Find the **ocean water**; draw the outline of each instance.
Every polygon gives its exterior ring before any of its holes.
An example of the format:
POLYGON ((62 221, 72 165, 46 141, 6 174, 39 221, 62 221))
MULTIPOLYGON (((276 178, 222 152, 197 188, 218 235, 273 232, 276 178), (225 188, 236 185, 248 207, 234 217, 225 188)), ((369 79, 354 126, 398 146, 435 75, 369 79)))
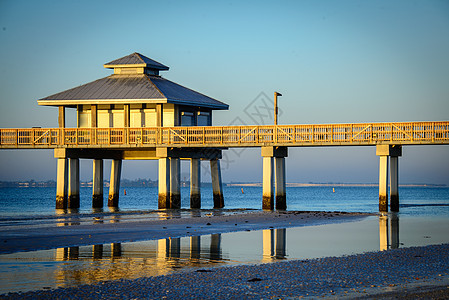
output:
MULTIPOLYGON (((351 222, 239 232, 121 243, 108 243, 100 245, 86 245, 45 250, 0 254, 0 294, 11 292, 74 286, 96 283, 107 280, 133 279, 145 276, 155 276, 197 269, 229 265, 266 263, 289 259, 306 259, 329 256, 337 256, 406 247, 445 243, 449 243, 449 187, 400 187, 400 212, 396 214, 374 215, 351 222)), ((105 222, 114 222, 114 218, 128 220, 157 217, 157 188, 121 188, 119 210, 110 211, 106 206, 101 210, 92 210, 91 205, 91 188, 81 188, 81 209, 67 212, 55 209, 55 188, 0 188, 0 238, 3 231, 16 227, 91 224, 98 216, 105 222)), ((331 187, 289 187, 287 191, 287 210, 314 211, 334 211, 378 213, 378 191, 376 187, 335 187, 335 193, 331 187)), ((262 188, 256 187, 238 187, 224 187, 225 207, 223 213, 235 213, 261 209, 262 188)), ((213 211, 212 189, 202 188, 202 210, 194 213, 204 215, 213 211)), ((182 209, 177 213, 181 216, 189 217, 189 188, 181 188, 182 200, 182 209)))
MULTIPOLYGON (((287 187, 287 210, 365 212, 374 213, 378 212, 378 187, 335 187, 335 193, 332 187, 287 187)), ((55 188, 0 188, 0 222, 12 217, 38 216, 53 215, 59 212, 55 209, 55 188)), ((399 187, 400 201, 400 214, 415 216, 444 216, 449 217, 449 187, 399 187)), ((157 187, 131 187, 129 188, 121 188, 120 194, 119 207, 120 212, 131 212, 135 211, 142 212, 157 210, 157 187)), ((225 209, 253 209, 260 210, 262 203, 262 187, 243 187, 243 194, 241 187, 224 187, 225 209)), ((83 214, 94 212, 91 206, 91 188, 80 188, 80 209, 76 212, 83 214)), ((212 188, 202 188, 202 209, 213 209, 212 188)), ((181 187, 181 206, 185 209, 189 209, 189 187, 181 187)), ((105 211, 107 202, 107 195, 105 195, 105 211)))

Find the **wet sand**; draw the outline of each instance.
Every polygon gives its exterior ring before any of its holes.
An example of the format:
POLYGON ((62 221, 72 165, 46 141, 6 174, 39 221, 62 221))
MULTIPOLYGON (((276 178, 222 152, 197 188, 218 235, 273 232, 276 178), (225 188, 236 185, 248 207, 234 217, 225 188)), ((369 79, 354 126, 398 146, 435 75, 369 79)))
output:
POLYGON ((111 219, 107 222, 98 222, 98 215, 93 215, 91 224, 72 222, 68 219, 61 221, 58 226, 43 226, 2 228, 0 235, 0 254, 57 248, 110 243, 128 242, 210 234, 263 229, 308 226, 341 222, 355 221, 373 214, 333 212, 308 212, 290 211, 286 212, 270 211, 258 211, 246 213, 238 212, 232 212, 225 214, 213 211, 200 217, 181 217, 175 213, 168 211, 160 213, 158 220, 153 217, 147 220, 143 218, 135 219, 133 215, 121 215, 120 220, 111 219))
POLYGON ((449 244, 415 247, 340 257, 330 257, 318 259, 286 261, 266 264, 211 268, 162 276, 140 278, 132 280, 108 281, 91 285, 82 285, 72 288, 66 288, 0 295, 0 299, 204 299, 299 299, 303 298, 360 299, 413 299, 421 297, 425 299, 449 299, 449 244))

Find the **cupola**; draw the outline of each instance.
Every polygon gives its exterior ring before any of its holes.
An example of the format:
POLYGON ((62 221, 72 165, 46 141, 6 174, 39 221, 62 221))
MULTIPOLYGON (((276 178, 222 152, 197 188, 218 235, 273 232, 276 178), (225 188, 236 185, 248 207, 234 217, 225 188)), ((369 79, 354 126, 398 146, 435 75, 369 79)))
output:
POLYGON ((169 67, 162 64, 143 55, 139 53, 135 52, 127 56, 117 59, 106 64, 104 64, 105 69, 106 68, 114 69, 114 74, 119 75, 131 75, 136 74, 159 75, 159 71, 164 71, 169 70, 169 67))

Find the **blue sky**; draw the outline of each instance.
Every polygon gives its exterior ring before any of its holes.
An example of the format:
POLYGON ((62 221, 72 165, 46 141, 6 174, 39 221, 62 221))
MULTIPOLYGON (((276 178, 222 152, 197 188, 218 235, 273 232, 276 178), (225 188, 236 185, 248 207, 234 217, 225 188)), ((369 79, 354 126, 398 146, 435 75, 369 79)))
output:
MULTIPOLYGON (((282 92, 280 124, 449 120, 449 1, 441 1, 209 1, 0 1, 0 127, 57 127, 57 112, 55 108, 39 107, 35 100, 109 75, 111 71, 101 67, 105 63, 133 52, 139 52, 169 66, 171 71, 162 73, 165 77, 229 104, 231 110, 214 114, 214 125, 241 124, 255 124, 248 113, 263 93, 271 98, 275 90, 282 92)), ((287 160, 287 180, 291 182, 377 182, 378 162, 374 147, 340 147, 336 148, 291 148, 287 160)), ((400 183, 449 183, 449 146, 410 146, 404 148, 400 163, 400 183)), ((0 155, 0 180, 37 179, 55 179, 56 165, 52 151, 21 151, 1 150, 0 155)), ((261 159, 259 150, 229 151, 223 164, 224 181, 261 181, 261 159)), ((156 178, 157 170, 155 162, 125 162, 123 172, 125 178, 156 178)), ((91 179, 91 161, 81 161, 81 179, 91 179)), ((267 116, 257 121, 269 125, 273 120, 267 116)), ((74 124, 74 112, 68 112, 69 126, 74 124)), ((188 166, 183 163, 183 173, 188 173, 188 166)), ((203 180, 210 180, 205 173, 203 180)))

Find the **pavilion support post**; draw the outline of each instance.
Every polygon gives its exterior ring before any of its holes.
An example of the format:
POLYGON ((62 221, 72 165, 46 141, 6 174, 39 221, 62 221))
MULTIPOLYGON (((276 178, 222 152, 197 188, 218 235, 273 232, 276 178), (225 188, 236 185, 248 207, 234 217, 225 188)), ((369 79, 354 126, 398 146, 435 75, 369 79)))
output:
POLYGON ((170 160, 170 208, 174 209, 178 209, 181 208, 180 182, 180 159, 171 157, 170 160))
POLYGON ((158 158, 158 209, 166 209, 170 208, 170 160, 168 157, 158 158))
POLYGON ((224 206, 224 201, 222 183, 221 172, 220 161, 217 159, 212 159, 214 160, 210 160, 211 174, 212 184, 213 190, 213 194, 214 208, 223 208, 224 206))
POLYGON ((68 168, 68 191, 67 204, 67 208, 79 208, 80 206, 80 202, 79 189, 80 185, 79 180, 79 159, 77 158, 70 158, 68 162, 69 167, 68 168))
POLYGON ((102 159, 94 159, 93 162, 93 186, 92 207, 95 208, 102 208, 103 206, 103 183, 104 177, 103 173, 104 168, 104 164, 102 159))
POLYGON ((66 158, 58 158, 57 163, 57 177, 56 200, 56 209, 66 209, 67 207, 67 195, 68 167, 68 163, 66 158))
POLYGON ((200 159, 193 159, 193 157, 190 161, 190 208, 194 208, 198 209, 201 208, 201 190, 200 192, 201 184, 201 163, 200 159))
POLYGON ((273 192, 274 192, 273 185, 273 157, 263 157, 263 194, 262 209, 267 210, 272 210, 274 209, 273 192))
POLYGON ((110 183, 108 199, 108 207, 118 207, 119 199, 120 185, 120 181, 122 164, 122 160, 120 159, 113 159, 112 162, 111 166, 110 183))
POLYGON ((65 108, 64 106, 60 106, 58 107, 59 109, 58 122, 59 128, 65 128, 65 108))

